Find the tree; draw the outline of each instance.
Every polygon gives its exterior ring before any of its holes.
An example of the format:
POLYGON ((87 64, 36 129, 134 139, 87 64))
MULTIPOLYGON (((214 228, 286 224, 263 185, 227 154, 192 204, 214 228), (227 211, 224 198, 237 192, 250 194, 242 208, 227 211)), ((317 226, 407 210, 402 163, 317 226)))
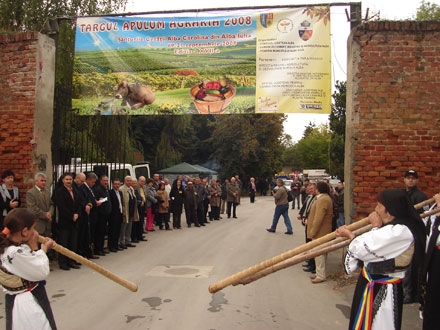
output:
POLYGON ((315 123, 309 122, 309 123, 305 128, 303 135, 303 138, 305 138, 311 134, 316 128, 316 127, 315 123))
POLYGON ((294 147, 295 151, 300 155, 301 163, 300 168, 305 169, 323 168, 328 169, 329 167, 329 145, 331 137, 327 125, 322 125, 309 131, 308 135, 300 140, 294 147))
POLYGON ((331 133, 331 138, 329 148, 329 173, 343 179, 344 173, 345 143, 346 113, 346 82, 341 82, 337 81, 335 86, 337 90, 332 95, 334 101, 329 118, 329 126, 331 133))
POLYGON ((270 177, 274 172, 279 171, 282 167, 282 148, 280 139, 283 129, 282 123, 285 119, 285 115, 273 114, 243 114, 239 115, 224 115, 218 116, 212 136, 208 140, 212 146, 212 156, 221 163, 220 176, 227 177, 238 173, 245 181, 250 177, 270 177))
POLYGON ((54 20, 58 17, 69 17, 115 13, 125 10, 127 0, 35 0, 2 0, 0 3, 0 32, 25 31, 43 31, 48 29, 49 21, 54 20))
POLYGON ((439 20, 440 18, 440 6, 434 3, 428 2, 423 0, 421 3, 420 7, 417 9, 416 20, 420 21, 423 20, 439 20))

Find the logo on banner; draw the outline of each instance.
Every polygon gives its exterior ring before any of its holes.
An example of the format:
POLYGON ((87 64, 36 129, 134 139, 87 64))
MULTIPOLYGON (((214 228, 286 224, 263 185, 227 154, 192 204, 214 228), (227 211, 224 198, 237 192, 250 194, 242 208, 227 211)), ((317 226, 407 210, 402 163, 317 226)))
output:
POLYGON ((299 35, 302 40, 307 41, 311 38, 313 33, 313 29, 311 28, 311 24, 309 21, 305 20, 302 22, 301 23, 299 29, 299 35))
POLYGON ((267 13, 265 14, 260 14, 260 21, 261 25, 265 28, 269 28, 272 25, 273 21, 273 13, 267 13))
POLYGON ((287 33, 292 31, 293 27, 293 23, 291 19, 287 18, 282 18, 284 19, 279 20, 277 26, 278 31, 282 33, 287 33))

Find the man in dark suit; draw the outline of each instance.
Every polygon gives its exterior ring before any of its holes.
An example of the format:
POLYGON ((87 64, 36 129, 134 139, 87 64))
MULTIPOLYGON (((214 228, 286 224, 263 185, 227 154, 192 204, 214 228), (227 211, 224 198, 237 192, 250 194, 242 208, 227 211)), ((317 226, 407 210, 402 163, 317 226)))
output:
POLYGON ((78 246, 77 253, 83 256, 89 258, 94 257, 98 258, 100 257, 92 255, 89 244, 88 233, 88 216, 85 212, 85 208, 87 201, 87 196, 85 192, 82 188, 86 179, 85 174, 81 172, 76 174, 73 182, 72 187, 78 200, 80 206, 80 210, 78 222, 78 246))
POLYGON ((87 237, 82 237, 81 240, 83 245, 88 244, 90 253, 85 257, 96 259, 95 250, 95 234, 97 222, 98 214, 98 207, 102 204, 102 200, 97 200, 95 195, 92 189, 95 184, 97 180, 97 176, 94 172, 90 172, 86 175, 86 179, 84 183, 81 187, 85 197, 85 215, 86 223, 88 226, 88 233, 87 237))
MULTIPOLYGON (((55 204, 58 212, 58 228, 59 230, 58 243, 72 251, 76 251, 78 243, 78 223, 80 208, 79 200, 75 192, 72 187, 73 177, 69 172, 62 175, 62 184, 54 191, 53 198, 55 204)), ((59 253, 58 260, 60 269, 65 270, 70 270, 71 267, 77 269, 81 266, 73 260, 59 253)))
POLYGON ((97 255, 105 255, 104 244, 106 230, 110 217, 112 210, 112 206, 109 193, 109 179, 107 175, 102 175, 99 180, 98 184, 93 187, 93 191, 97 200, 101 200, 103 201, 98 207, 95 235, 94 239, 95 241, 95 250, 97 255))
POLYGON ((35 229, 41 235, 48 237, 52 234, 52 216, 54 212, 54 208, 50 195, 49 191, 45 188, 46 184, 47 178, 45 174, 40 172, 34 175, 34 187, 27 191, 26 196, 26 204, 27 208, 33 212, 37 218, 35 229))
POLYGON ((124 249, 118 245, 118 244, 123 216, 123 200, 122 194, 119 190, 121 184, 120 179, 116 178, 112 180, 112 188, 109 193, 110 197, 111 205, 112 205, 110 219, 108 229, 108 245, 110 252, 116 252, 124 249))

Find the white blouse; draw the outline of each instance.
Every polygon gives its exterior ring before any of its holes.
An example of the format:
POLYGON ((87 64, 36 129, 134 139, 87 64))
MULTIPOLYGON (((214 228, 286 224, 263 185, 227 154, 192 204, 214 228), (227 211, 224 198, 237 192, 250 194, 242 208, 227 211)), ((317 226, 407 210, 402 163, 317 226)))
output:
MULTIPOLYGON (((11 273, 29 281, 38 282, 46 279, 50 273, 49 261, 46 254, 43 250, 32 251, 28 245, 23 244, 19 246, 9 246, 0 257, 1 263, 4 268, 11 273)), ((18 294, 24 291, 16 291, 12 292, 4 289, 4 292, 11 294, 18 294)))
MULTIPOLYGON (((380 228, 374 228, 370 231, 359 236, 353 239, 349 246, 345 259, 345 271, 349 274, 358 268, 358 260, 364 261, 364 265, 366 266, 371 262, 378 262, 394 258, 400 255, 408 249, 413 242, 413 235, 407 226, 398 224, 396 225, 387 225, 380 228)), ((405 271, 389 274, 389 276, 403 278, 405 274, 405 271)))

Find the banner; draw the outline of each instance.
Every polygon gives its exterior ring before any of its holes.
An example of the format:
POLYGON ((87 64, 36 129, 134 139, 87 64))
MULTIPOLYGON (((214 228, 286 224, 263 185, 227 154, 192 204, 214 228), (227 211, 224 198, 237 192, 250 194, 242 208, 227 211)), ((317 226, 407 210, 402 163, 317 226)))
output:
POLYGON ((169 14, 116 17, 85 17, 77 18, 72 106, 79 115, 108 115, 191 114, 272 113, 330 113, 331 101, 330 6, 309 6, 300 8, 254 9, 248 10, 169 14))

